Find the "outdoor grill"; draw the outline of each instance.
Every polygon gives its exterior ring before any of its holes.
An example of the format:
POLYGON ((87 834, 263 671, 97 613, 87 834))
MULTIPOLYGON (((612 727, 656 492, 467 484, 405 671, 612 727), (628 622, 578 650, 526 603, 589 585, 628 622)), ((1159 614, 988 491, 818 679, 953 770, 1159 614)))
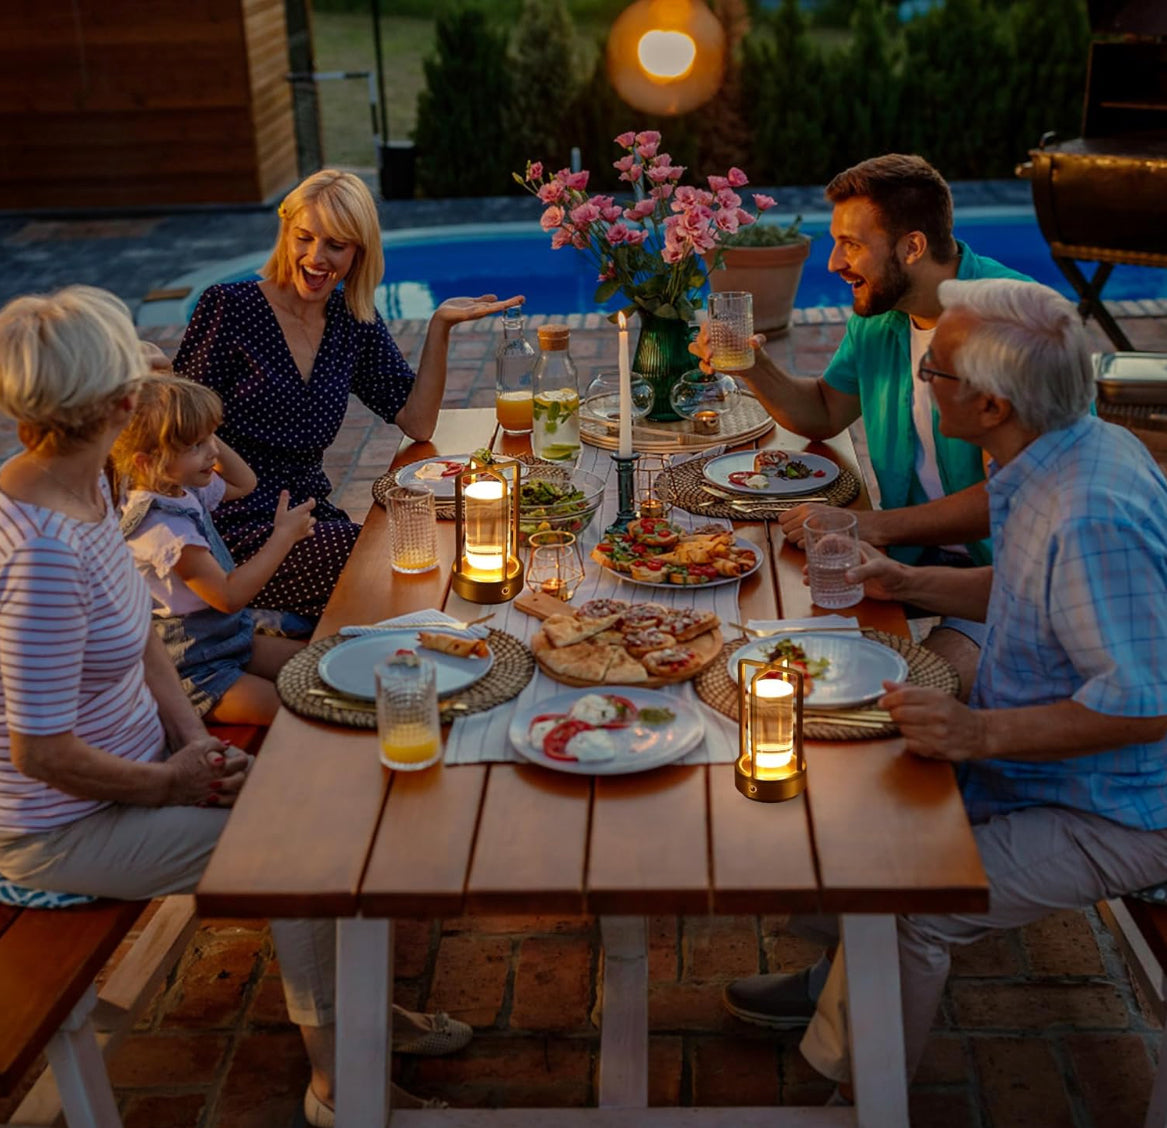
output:
POLYGON ((1084 318, 1092 314, 1119 350, 1131 350, 1131 343, 1102 303, 1101 291, 1116 264, 1167 267, 1167 4, 1162 0, 1090 0, 1088 5, 1093 32, 1081 137, 1056 144, 1048 134, 1017 173, 1031 181, 1036 215, 1054 260, 1080 296, 1079 308, 1084 318), (1079 262, 1099 264, 1089 279, 1080 267, 1079 262))

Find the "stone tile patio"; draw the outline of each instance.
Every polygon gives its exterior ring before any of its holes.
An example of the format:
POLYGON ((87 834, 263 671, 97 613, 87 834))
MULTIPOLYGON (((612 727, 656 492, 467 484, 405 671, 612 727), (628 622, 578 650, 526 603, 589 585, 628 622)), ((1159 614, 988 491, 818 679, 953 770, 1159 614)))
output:
MULTIPOLYGON (((911 1095, 914 1128, 1129 1128, 1142 1122, 1160 1033, 1137 999, 1114 943, 1094 912, 1059 914, 1040 924, 995 936, 957 954, 935 1034, 911 1095)), ((595 1103, 598 1053, 598 928, 593 918, 532 916, 401 922, 397 930, 396 999, 406 1005, 446 1010, 476 1026, 477 1038, 464 1053, 449 1059, 397 1059, 394 1077, 418 1094, 443 1097, 458 1106, 577 1106, 595 1103)), ((139 1026, 111 1061, 111 1072, 128 1128, 281 1128, 302 1123, 299 1104, 308 1073, 297 1034, 286 1018, 269 935, 262 920, 206 920, 139 1026)), ((830 1088, 801 1061, 795 1035, 776 1036, 736 1023, 719 1006, 720 990, 728 978, 757 971, 795 969, 815 957, 812 948, 782 932, 779 918, 653 918, 650 967, 651 1101, 653 1105, 820 1103, 830 1088)), ((339 502, 359 518, 369 510, 371 482, 383 472, 398 443, 398 434, 354 401, 327 464, 339 502)), ((494 326, 484 323, 455 332, 446 406, 478 406, 493 403, 494 326)), ((844 312, 806 311, 788 336, 771 347, 795 372, 820 373, 842 334, 844 312)), ((574 320, 573 352, 584 374, 615 359, 615 334, 591 315, 574 320)), ((1167 319, 1118 310, 1136 348, 1167 352, 1167 319)), ((417 360, 424 325, 406 322, 391 327, 406 355, 417 360)), ((0 424, 0 455, 16 449, 14 428, 0 424)), ((178 330, 150 334, 172 351, 178 330)), ((1145 433, 1164 459, 1163 434, 1145 433)), ((0 1101, 0 1121, 15 1106, 0 1101)))

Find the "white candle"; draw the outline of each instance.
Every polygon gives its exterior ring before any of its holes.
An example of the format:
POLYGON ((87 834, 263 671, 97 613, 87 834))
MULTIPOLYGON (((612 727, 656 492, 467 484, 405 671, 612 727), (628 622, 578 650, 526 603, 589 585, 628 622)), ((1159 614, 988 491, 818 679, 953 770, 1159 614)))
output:
POLYGON ((632 458, 632 425, 631 376, 629 352, 629 340, 625 315, 622 311, 618 316, 619 332, 619 409, 618 456, 624 458, 632 458))

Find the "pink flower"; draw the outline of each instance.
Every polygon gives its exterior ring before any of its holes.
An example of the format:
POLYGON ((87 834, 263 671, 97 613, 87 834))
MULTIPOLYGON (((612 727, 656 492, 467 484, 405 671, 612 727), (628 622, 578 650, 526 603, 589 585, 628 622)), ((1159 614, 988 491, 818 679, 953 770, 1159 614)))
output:
POLYGON ((676 188, 672 207, 674 211, 700 206, 709 207, 714 201, 713 194, 691 186, 686 185, 676 188))
POLYGON ((714 221, 718 228, 728 234, 732 234, 738 230, 740 224, 735 210, 731 209, 721 209, 714 215, 714 221))
POLYGON ((648 231, 641 229, 629 229, 626 240, 629 245, 637 246, 644 243, 648 236, 648 231))
POLYGON ((631 154, 613 163, 613 167, 621 172, 619 179, 634 183, 639 180, 643 170, 643 166, 636 162, 635 156, 631 154))
POLYGON ((716 176, 709 176, 707 179, 712 192, 717 193, 729 187, 729 181, 726 177, 716 176))
POLYGON ((748 179, 746 175, 740 168, 733 167, 729 170, 728 177, 730 187, 741 187, 748 184, 748 179))
POLYGON ((577 249, 585 251, 589 249, 590 244, 588 236, 585 231, 577 231, 574 235, 571 240, 572 245, 577 249))
POLYGON ((679 180, 686 170, 686 166, 673 166, 668 170, 670 179, 675 182, 679 180))
POLYGON ((766 194, 753 194, 753 201, 759 213, 765 212, 776 205, 776 200, 766 194))
POLYGON ((635 140, 637 144, 659 144, 661 139, 661 135, 658 131, 651 130, 639 132, 635 136, 635 140))
POLYGON ((616 278, 616 271, 614 262, 608 259, 603 270, 597 277, 597 281, 602 282, 616 278))
POLYGON ((628 236, 630 233, 629 229, 622 223, 615 223, 607 230, 607 239, 612 246, 617 246, 627 241, 628 236))
POLYGON ((664 183, 671 179, 671 170, 668 166, 656 165, 647 169, 647 175, 649 179, 655 183, 664 183))
POLYGON ((527 174, 527 178, 531 180, 541 180, 543 173, 543 167, 542 162, 533 162, 528 167, 527 174))
POLYGON ((655 210, 656 201, 651 199, 643 199, 637 202, 630 208, 624 210, 623 214, 624 218, 630 221, 639 221, 645 218, 655 210))
POLYGON ((736 211, 738 221, 740 226, 746 226, 755 222, 755 217, 743 209, 739 208, 736 211))
POLYGON ((570 229, 562 227, 553 232, 551 243, 551 248, 555 250, 559 249, 572 243, 572 233, 570 229))
POLYGON ((623 215, 623 209, 617 205, 613 205, 602 209, 601 214, 605 222, 612 223, 617 222, 623 215))
POLYGON ((658 147, 658 143, 645 143, 637 146, 636 151, 643 159, 648 159, 652 158, 656 155, 658 147))
POLYGON ((556 180, 551 180, 539 188, 536 194, 537 198, 544 204, 552 204, 557 202, 562 198, 564 191, 562 184, 556 180))
POLYGON ((636 135, 634 131, 627 131, 615 137, 615 143, 621 147, 627 149, 632 147, 636 139, 636 135))
POLYGON ((569 173, 564 179, 564 184, 568 189, 581 191, 585 189, 589 178, 590 173, 586 170, 575 173, 569 173))
POLYGON ((564 217, 564 211, 561 207, 555 206, 551 206, 546 209, 541 218, 540 223, 543 230, 547 231, 558 228, 562 225, 564 217))
POLYGON ((593 223, 600 218, 600 209, 589 201, 572 209, 570 214, 572 222, 577 226, 585 227, 593 223))
POLYGON ((654 187, 649 190, 649 195, 656 200, 666 200, 673 194, 674 186, 670 183, 666 183, 654 187))
POLYGON ((717 191, 717 202, 722 208, 733 209, 740 207, 741 201, 741 197, 728 188, 717 191))

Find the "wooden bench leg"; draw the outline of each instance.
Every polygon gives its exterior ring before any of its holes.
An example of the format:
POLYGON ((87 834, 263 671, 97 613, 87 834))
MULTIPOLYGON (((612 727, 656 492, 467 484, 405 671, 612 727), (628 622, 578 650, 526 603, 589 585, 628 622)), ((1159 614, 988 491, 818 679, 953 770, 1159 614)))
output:
POLYGON ((1149 1105, 1143 1128, 1167 1128, 1167 1027, 1165 1027, 1160 1041, 1158 1064, 1151 1093, 1149 1105))
POLYGON ((856 1102, 856 1122, 860 1128, 905 1128, 909 1124, 901 996, 895 916, 889 915, 842 915, 843 950, 846 962, 848 994, 848 1012, 852 1073, 856 1102))
POLYGON ((121 1128, 121 1121, 112 1089, 90 1015, 96 1003, 96 991, 91 985, 46 1047, 46 1053, 60 1093, 66 1121, 70 1128, 121 1128))
POLYGON ((647 1108, 648 1059, 646 920, 642 917, 604 916, 600 920, 604 957, 603 996, 598 1104, 600 1108, 647 1108))
POLYGON ((392 983, 392 921, 359 918, 342 918, 337 921, 336 1128, 379 1128, 386 1123, 389 1112, 390 1011, 392 983))

